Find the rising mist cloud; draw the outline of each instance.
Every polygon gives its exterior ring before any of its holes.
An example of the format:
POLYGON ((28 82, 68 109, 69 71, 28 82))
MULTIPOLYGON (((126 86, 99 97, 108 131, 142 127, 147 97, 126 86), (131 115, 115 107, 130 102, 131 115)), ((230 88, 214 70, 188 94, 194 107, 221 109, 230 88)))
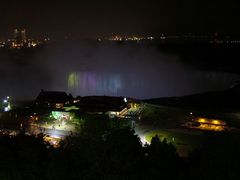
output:
POLYGON ((83 96, 90 95, 103 95, 124 96, 140 98, 148 98, 172 96, 178 96, 214 90, 223 89, 230 87, 232 83, 238 79, 237 75, 225 73, 209 71, 200 71, 194 70, 183 64, 177 55, 164 53, 152 47, 142 44, 126 44, 106 43, 88 42, 84 41, 80 42, 67 42, 55 44, 51 44, 41 49, 37 49, 32 53, 25 55, 11 53, 1 52, 0 57, 1 61, 0 74, 1 85, 0 96, 10 95, 19 99, 30 98, 35 98, 41 89, 63 91, 77 95, 83 96))

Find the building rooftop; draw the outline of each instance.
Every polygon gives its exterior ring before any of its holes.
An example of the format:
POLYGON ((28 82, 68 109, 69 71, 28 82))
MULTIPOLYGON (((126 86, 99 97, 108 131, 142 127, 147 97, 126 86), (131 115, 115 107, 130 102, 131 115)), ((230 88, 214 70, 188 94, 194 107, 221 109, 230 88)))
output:
POLYGON ((99 112, 116 111, 120 111, 127 106, 126 105, 126 104, 123 97, 119 97, 101 96, 87 96, 85 97, 81 97, 79 98, 79 102, 75 104, 81 109, 81 110, 91 112, 99 112))
POLYGON ((41 90, 41 91, 37 97, 36 100, 36 102, 45 103, 43 102, 54 103, 64 103, 72 99, 71 95, 67 95, 67 93, 66 92, 52 91, 47 91, 41 90))

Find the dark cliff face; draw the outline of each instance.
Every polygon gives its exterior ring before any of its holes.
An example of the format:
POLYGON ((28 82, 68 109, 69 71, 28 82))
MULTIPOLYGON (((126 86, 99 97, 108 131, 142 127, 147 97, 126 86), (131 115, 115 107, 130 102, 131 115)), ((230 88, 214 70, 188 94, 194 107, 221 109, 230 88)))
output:
POLYGON ((173 106, 184 107, 195 107, 207 109, 218 110, 239 110, 240 108, 240 86, 239 82, 236 82, 233 87, 220 91, 212 91, 199 94, 197 94, 186 96, 178 97, 162 98, 145 100, 146 102, 161 105, 173 106))

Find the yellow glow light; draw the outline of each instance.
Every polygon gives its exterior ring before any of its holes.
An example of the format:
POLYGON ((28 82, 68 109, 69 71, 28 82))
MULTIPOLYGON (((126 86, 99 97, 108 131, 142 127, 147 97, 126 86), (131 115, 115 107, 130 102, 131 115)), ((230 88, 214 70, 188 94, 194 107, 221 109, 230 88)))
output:
POLYGON ((215 125, 220 124, 221 124, 218 120, 214 120, 213 119, 212 124, 217 124, 215 125))
POLYGON ((206 119, 204 118, 200 118, 199 117, 198 122, 202 123, 206 123, 206 119))

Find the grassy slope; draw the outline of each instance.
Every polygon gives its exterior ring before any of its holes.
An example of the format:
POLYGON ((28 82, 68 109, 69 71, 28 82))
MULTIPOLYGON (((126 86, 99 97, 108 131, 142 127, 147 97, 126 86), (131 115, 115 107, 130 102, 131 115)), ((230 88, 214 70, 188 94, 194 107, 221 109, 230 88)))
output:
POLYGON ((158 135, 162 141, 165 137, 167 140, 167 142, 171 142, 177 148, 187 147, 190 151, 191 150, 199 146, 203 143, 205 137, 201 134, 205 134, 204 133, 196 134, 197 133, 192 133, 187 130, 179 131, 173 129, 177 128, 181 128, 181 124, 189 117, 190 110, 188 109, 177 108, 164 106, 160 106, 148 104, 145 104, 145 108, 142 112, 142 118, 140 123, 144 126, 145 125, 150 125, 155 127, 155 130, 149 130, 145 135, 146 140, 151 143, 151 138, 156 135, 158 135))
POLYGON ((174 108, 170 107, 153 105, 149 104, 145 104, 144 108, 141 114, 141 122, 144 124, 153 125, 157 125, 163 127, 168 127, 172 128, 175 127, 179 127, 189 115, 189 111, 187 110, 182 109, 178 108, 174 108))

